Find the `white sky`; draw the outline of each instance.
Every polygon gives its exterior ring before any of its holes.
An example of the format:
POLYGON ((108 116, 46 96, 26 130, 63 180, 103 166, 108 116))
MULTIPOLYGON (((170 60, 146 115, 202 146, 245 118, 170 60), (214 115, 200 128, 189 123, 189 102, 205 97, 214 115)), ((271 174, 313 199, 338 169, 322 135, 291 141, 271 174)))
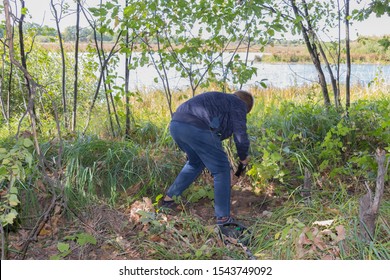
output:
MULTIPOLYGON (((351 39, 355 39, 357 36, 357 34, 362 35, 374 35, 378 36, 385 35, 390 35, 390 17, 386 16, 379 18, 372 16, 371 18, 363 22, 354 22, 351 28, 351 39)), ((29 21, 54 27, 55 25, 50 9, 50 0, 25 0, 26 5, 32 18, 29 21)), ((75 20, 74 16, 69 16, 61 21, 61 28, 65 29, 64 28, 68 26, 75 25, 75 20)), ((92 7, 97 5, 101 0, 85 0, 86 4, 92 7)), ((71 8, 75 6, 74 0, 66 0, 65 2, 69 4, 71 8)), ((352 5, 357 2, 353 0, 351 2, 351 11, 354 7, 352 5)), ((82 26, 87 26, 86 20, 82 21, 82 26)), ((58 2, 62 0, 54 0, 54 2, 58 2)), ((119 2, 124 2, 124 0, 120 0, 119 2)), ((0 19, 5 16, 1 15, 0 19)), ((15 1, 19 4, 19 0, 15 1)), ((367 0, 365 2, 371 2, 367 0)))

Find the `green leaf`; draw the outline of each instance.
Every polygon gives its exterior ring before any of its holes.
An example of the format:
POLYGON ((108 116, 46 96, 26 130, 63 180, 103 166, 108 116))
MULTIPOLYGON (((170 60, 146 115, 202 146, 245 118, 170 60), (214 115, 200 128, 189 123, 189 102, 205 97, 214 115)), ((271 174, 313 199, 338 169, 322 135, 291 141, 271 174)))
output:
POLYGON ((109 9, 111 9, 115 7, 115 5, 110 2, 107 2, 106 4, 106 8, 109 9))
POLYGON ((203 250, 200 249, 196 251, 195 254, 196 257, 199 258, 203 255, 203 250))
POLYGON ((9 192, 11 194, 18 194, 18 190, 17 187, 13 186, 11 186, 9 192))
POLYGON ((30 166, 28 167, 31 167, 33 161, 33 157, 32 154, 28 153, 25 155, 25 159, 26 163, 30 166))
POLYGON ((288 226, 287 227, 283 229, 281 233, 281 237, 282 239, 286 239, 286 238, 290 232, 291 228, 292 227, 288 226))
POLYGON ((72 235, 67 235, 69 236, 66 236, 62 239, 66 240, 70 240, 75 241, 76 240, 76 236, 72 235))
POLYGON ((1 222, 3 225, 4 226, 9 224, 13 224, 13 223, 16 218, 18 214, 16 210, 14 209, 12 209, 9 213, 4 216, 2 214, 1 218, 1 222))
POLYGON ((165 196, 163 194, 159 194, 156 198, 155 200, 156 204, 165 196))
POLYGON ((268 29, 267 32, 270 36, 274 36, 275 35, 275 31, 272 29, 268 29))
POLYGON ((96 245, 97 241, 95 237, 93 235, 86 233, 80 233, 78 234, 77 235, 77 243, 82 246, 86 244, 91 244, 96 245))
POLYGON ((66 243, 60 242, 57 244, 57 248, 61 253, 68 252, 70 249, 70 245, 66 243))
POLYGON ((133 15, 136 11, 136 9, 135 5, 129 5, 131 6, 127 6, 124 10, 124 15, 125 17, 129 17, 133 15))
POLYGON ((27 148, 32 146, 33 144, 33 143, 30 139, 26 138, 23 140, 23 144, 25 148, 26 147, 27 148))
POLYGON ((17 206, 20 202, 17 196, 18 195, 12 194, 11 193, 8 199, 9 203, 9 204, 12 208, 13 207, 17 206))
POLYGON ((8 174, 7 171, 6 167, 5 166, 1 166, 0 169, 0 176, 3 176, 8 174))

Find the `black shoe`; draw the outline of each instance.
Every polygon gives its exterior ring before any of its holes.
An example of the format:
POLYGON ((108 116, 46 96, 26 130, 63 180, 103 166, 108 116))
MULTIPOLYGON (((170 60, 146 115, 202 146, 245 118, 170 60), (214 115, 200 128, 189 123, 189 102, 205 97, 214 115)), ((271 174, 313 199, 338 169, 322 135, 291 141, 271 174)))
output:
POLYGON ((233 218, 229 217, 230 218, 226 221, 221 223, 216 222, 219 229, 219 233, 222 240, 226 243, 226 242, 230 242, 232 239, 239 243, 241 243, 246 246, 250 243, 251 235, 250 231, 248 230, 246 226, 240 223, 236 222, 233 218))
POLYGON ((179 204, 178 204, 173 200, 169 201, 165 201, 164 198, 159 205, 158 210, 158 212, 169 213, 173 211, 174 211, 178 210, 179 204))

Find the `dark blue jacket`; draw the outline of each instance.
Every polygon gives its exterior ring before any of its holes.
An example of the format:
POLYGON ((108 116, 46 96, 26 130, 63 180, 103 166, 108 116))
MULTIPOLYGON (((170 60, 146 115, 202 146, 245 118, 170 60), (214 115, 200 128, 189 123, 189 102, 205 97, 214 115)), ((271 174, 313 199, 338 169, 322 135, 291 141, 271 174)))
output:
POLYGON ((223 140, 229 137, 233 134, 239 159, 243 160, 248 156, 249 146, 250 144, 247 133, 246 119, 247 111, 247 107, 245 103, 235 95, 219 92, 207 92, 198 95, 190 99, 179 106, 173 116, 172 120, 189 123, 201 128, 210 129, 219 135, 221 140, 223 140))

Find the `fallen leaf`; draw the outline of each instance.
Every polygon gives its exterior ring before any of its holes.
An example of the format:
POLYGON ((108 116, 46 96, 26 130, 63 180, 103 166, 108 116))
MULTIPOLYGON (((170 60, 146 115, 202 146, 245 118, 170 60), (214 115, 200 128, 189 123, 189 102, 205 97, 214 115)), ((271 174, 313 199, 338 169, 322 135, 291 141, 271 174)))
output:
POLYGON ((162 240, 162 238, 158 235, 154 235, 156 234, 152 235, 149 237, 149 239, 150 241, 155 242, 161 242, 162 240))
POLYGON ((318 248, 321 250, 325 250, 327 246, 326 245, 324 241, 319 237, 315 237, 313 241, 313 244, 318 248))
POLYGON ((323 235, 327 235, 330 236, 334 233, 329 229, 324 229, 326 230, 322 230, 321 232, 323 235))
POLYGON ((262 212, 262 216, 269 218, 271 217, 273 213, 269 211, 266 211, 266 210, 262 212))
POLYGON ((335 227, 335 228, 337 232, 337 236, 335 240, 337 242, 339 242, 345 239, 346 237, 346 231, 344 227, 345 226, 339 225, 335 227))
POLYGON ((130 207, 130 220, 135 223, 139 223, 142 217, 141 213, 151 212, 154 213, 155 211, 154 207, 150 198, 145 197, 144 196, 143 201, 135 201, 130 207))
POLYGON ((313 222, 313 225, 324 226, 328 226, 333 225, 331 224, 335 221, 333 220, 326 220, 322 221, 317 221, 313 222))
POLYGON ((40 237, 44 237, 48 236, 52 234, 52 230, 50 226, 51 225, 45 224, 41 230, 40 229, 39 235, 40 237))
POLYGON ((305 232, 305 230, 299 235, 298 244, 299 244, 303 245, 310 244, 312 243, 310 239, 307 237, 312 237, 311 233, 307 232, 305 232))
MULTIPOLYGON (((304 256, 312 252, 311 248, 308 251, 307 246, 312 244, 311 240, 307 238, 307 235, 309 231, 309 228, 305 227, 301 234, 299 235, 297 245, 297 250, 298 258, 300 259, 304 257, 304 256)), ((313 246, 309 246, 311 247, 313 246)))

